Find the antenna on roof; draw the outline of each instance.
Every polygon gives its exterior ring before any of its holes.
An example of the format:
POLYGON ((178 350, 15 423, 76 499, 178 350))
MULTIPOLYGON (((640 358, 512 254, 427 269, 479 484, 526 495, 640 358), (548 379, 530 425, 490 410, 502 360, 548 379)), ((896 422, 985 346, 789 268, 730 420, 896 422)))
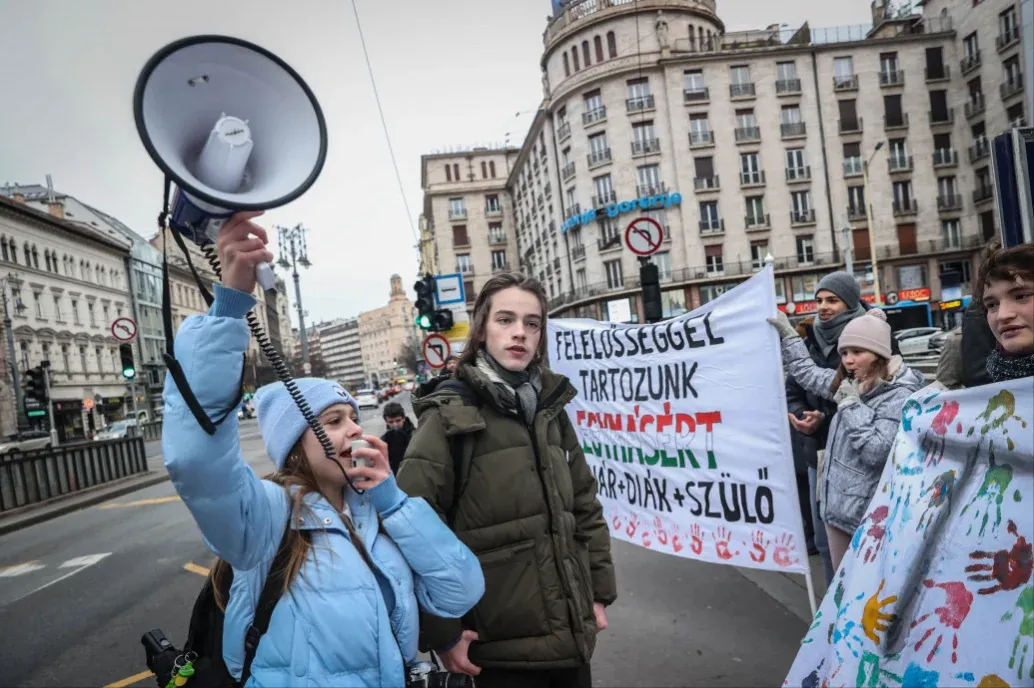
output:
POLYGON ((52 177, 49 173, 46 175, 47 187, 47 193, 48 203, 52 204, 56 202, 56 196, 53 188, 52 177))

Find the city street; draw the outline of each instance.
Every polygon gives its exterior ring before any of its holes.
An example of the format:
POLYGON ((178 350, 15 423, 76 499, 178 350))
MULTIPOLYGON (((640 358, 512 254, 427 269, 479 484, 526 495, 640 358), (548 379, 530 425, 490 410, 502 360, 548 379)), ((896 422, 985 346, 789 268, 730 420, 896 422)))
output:
MULTIPOLYGON (((0 537, 0 662, 5 686, 155 685, 146 672, 140 635, 151 628, 161 628, 177 645, 184 640, 191 609, 212 558, 191 518, 168 482, 0 537)), ((613 551, 618 574, 620 599, 609 611, 610 629, 601 635, 594 660, 595 684, 601 686, 715 686, 776 685, 782 681, 806 629, 805 623, 732 568, 693 562, 615 542, 613 551)), ((271 468, 254 421, 242 423, 242 446, 250 464, 261 474, 271 468)), ((384 431, 379 411, 365 410, 362 415, 365 430, 375 435, 384 431)))

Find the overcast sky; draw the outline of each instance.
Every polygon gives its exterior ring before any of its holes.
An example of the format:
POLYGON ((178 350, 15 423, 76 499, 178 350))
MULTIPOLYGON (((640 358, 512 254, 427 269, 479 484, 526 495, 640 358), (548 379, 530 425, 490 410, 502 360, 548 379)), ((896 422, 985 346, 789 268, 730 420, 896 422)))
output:
MULTIPOLYGON (((519 145, 531 121, 528 113, 540 104, 542 33, 551 8, 550 0, 356 0, 412 217, 407 217, 378 116, 350 0, 182 0, 172 3, 147 0, 0 0, 0 183, 44 184, 47 172, 53 175, 55 188, 114 215, 146 237, 152 236, 161 200, 161 176, 142 146, 133 123, 131 101, 134 84, 145 61, 163 45, 190 34, 218 33, 236 36, 268 48, 300 72, 321 102, 328 125, 330 145, 326 165, 316 184, 300 199, 261 218, 265 226, 303 224, 311 230, 309 253, 314 266, 302 274, 303 300, 311 321, 350 316, 383 305, 389 294, 389 276, 397 271, 410 291, 418 267, 413 228, 422 206, 419 155, 447 146, 502 143, 509 132, 512 144, 519 145)), ((796 26, 808 19, 813 27, 868 23, 869 0, 805 1, 719 0, 718 10, 729 30, 760 28, 777 22, 796 26)))

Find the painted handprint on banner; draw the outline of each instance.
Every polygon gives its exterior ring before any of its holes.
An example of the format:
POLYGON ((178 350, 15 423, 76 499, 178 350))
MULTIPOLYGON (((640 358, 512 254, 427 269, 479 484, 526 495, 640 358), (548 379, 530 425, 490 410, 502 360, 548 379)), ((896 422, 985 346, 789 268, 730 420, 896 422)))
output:
POLYGON ((705 534, 699 524, 694 524, 691 528, 690 534, 691 536, 691 542, 690 547, 692 552, 696 555, 700 555, 703 550, 703 541, 705 534))
POLYGON ((966 567, 965 572, 970 573, 969 580, 977 582, 989 582, 994 581, 996 585, 990 585, 977 591, 983 596, 1001 591, 1015 590, 1029 582, 1034 568, 1034 548, 1017 530, 1016 524, 1010 519, 1007 526, 1007 531, 1016 537, 1016 541, 1011 549, 992 552, 978 550, 970 554, 970 559, 975 561, 989 560, 993 563, 975 563, 966 567))
POLYGON ((853 620, 848 618, 847 613, 854 603, 864 599, 864 592, 840 607, 836 619, 830 627, 829 638, 829 643, 834 649, 838 661, 843 664, 845 660, 840 650, 845 647, 855 658, 860 657, 864 639, 858 632, 863 629, 853 620))
POLYGON ((723 560, 728 560, 739 554, 739 551, 733 552, 730 549, 730 542, 732 538, 732 532, 728 530, 725 526, 721 526, 712 536, 713 541, 714 539, 716 553, 719 558, 723 560))
POLYGON ((964 515, 970 508, 974 507, 971 523, 966 535, 970 535, 979 521, 979 535, 983 538, 993 508, 996 516, 991 529, 997 529, 1002 519, 1001 507, 1013 477, 1013 468, 1010 464, 997 465, 994 458, 994 446, 992 442, 989 451, 989 460, 982 484, 973 500, 964 506, 960 515, 964 515))
POLYGON ((940 506, 946 502, 954 487, 956 478, 956 470, 949 470, 937 476, 930 486, 922 494, 929 494, 927 505, 920 517, 916 530, 922 530, 932 522, 940 506))
POLYGON ((618 532, 621 530, 623 523, 621 516, 619 514, 615 514, 611 520, 611 523, 613 531, 618 532))
POLYGON ((910 628, 915 629, 935 615, 944 629, 939 629, 933 620, 913 646, 916 653, 936 631, 937 635, 927 657, 927 662, 932 662, 944 639, 944 635, 949 629, 952 633, 952 663, 956 663, 958 659, 957 654, 959 629, 969 614, 974 597, 962 582, 935 583, 932 579, 923 580, 923 585, 928 589, 939 588, 944 591, 946 599, 944 604, 912 621, 910 628))
POLYGON ((652 543, 651 534, 649 530, 644 530, 641 535, 642 545, 647 548, 650 548, 652 543))
POLYGON ((887 523, 889 508, 885 505, 880 505, 871 512, 862 525, 855 533, 852 539, 851 550, 860 553, 864 547, 864 563, 874 559, 882 546, 887 532, 887 523), (864 526, 871 523, 868 529, 864 526))
POLYGON ((792 534, 784 533, 781 537, 777 539, 773 554, 773 561, 779 566, 784 568, 795 565, 799 562, 799 558, 796 554, 796 545, 795 538, 792 534))
POLYGON ((681 532, 679 526, 676 524, 673 529, 672 540, 672 547, 674 552, 677 553, 681 552, 684 548, 684 545, 681 540, 681 532))
POLYGON ((661 522, 660 518, 654 518, 654 530, 658 543, 663 546, 667 546, 669 537, 661 522))
POLYGON ((879 647, 880 639, 876 632, 885 632, 888 628, 888 623, 894 619, 894 614, 883 612, 883 608, 897 600, 896 594, 882 599, 879 599, 886 581, 882 580, 877 590, 867 601, 863 609, 862 620, 863 633, 879 647))
MULTIPOLYGON (((1028 671, 1027 678, 1034 678, 1034 655, 1031 651, 1034 644, 1034 586, 1028 584, 1019 595, 1016 606, 1021 611, 1019 629, 1013 644, 1008 668, 1016 670, 1018 678, 1023 679, 1025 667, 1028 671)), ((1014 612, 1010 611, 1002 616, 1002 623, 1013 620, 1014 612)))
POLYGON ((633 515, 630 519, 626 527, 625 532, 628 537, 631 538, 635 536, 637 531, 640 524, 639 520, 638 515, 633 515))
POLYGON ((767 550, 772 541, 766 538, 764 531, 760 530, 755 530, 752 535, 749 553, 751 560, 757 563, 762 563, 766 560, 767 550))

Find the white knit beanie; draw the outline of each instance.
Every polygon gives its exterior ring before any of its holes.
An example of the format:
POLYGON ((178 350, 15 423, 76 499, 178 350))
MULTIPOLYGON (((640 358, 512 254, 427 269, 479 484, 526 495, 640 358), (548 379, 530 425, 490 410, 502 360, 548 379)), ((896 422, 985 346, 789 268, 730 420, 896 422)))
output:
POLYGON ((838 340, 838 351, 842 353, 845 348, 857 348, 871 352, 883 358, 888 359, 892 358, 891 339, 891 328, 886 319, 886 315, 881 308, 872 308, 866 312, 865 316, 856 318, 848 323, 844 328, 838 340))

